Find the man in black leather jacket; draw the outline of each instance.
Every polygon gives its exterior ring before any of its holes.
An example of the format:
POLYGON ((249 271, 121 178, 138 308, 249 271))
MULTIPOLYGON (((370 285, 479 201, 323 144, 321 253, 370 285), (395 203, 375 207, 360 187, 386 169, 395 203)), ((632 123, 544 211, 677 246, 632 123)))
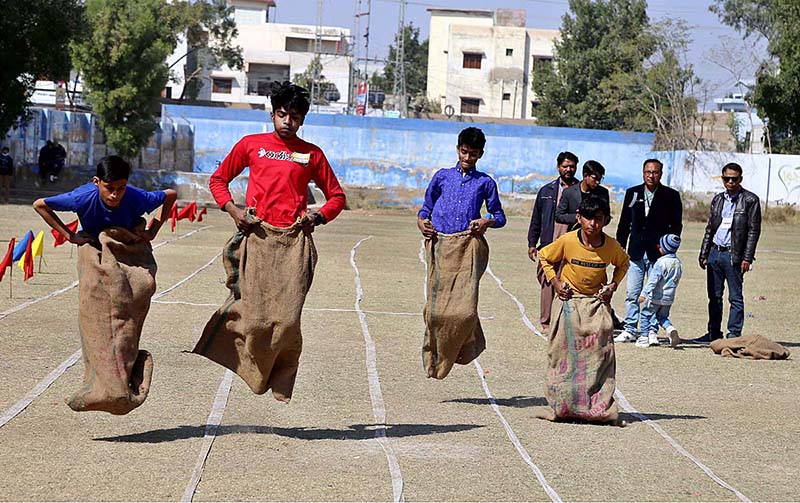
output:
POLYGON ((757 243, 761 233, 761 213, 759 196, 741 187, 742 178, 742 167, 735 163, 729 163, 722 168, 722 178, 726 191, 715 196, 711 204, 710 216, 702 243, 699 258, 699 266, 707 271, 708 308, 709 312, 708 333, 694 342, 709 342, 722 337, 721 327, 723 304, 724 282, 728 283, 730 307, 726 338, 737 337, 741 335, 744 320, 743 275, 749 271, 754 260, 757 243))

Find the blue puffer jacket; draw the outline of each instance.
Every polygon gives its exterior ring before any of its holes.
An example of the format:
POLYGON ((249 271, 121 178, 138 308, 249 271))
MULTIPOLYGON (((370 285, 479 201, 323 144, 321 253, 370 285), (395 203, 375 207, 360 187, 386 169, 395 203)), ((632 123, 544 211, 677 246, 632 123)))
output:
POLYGON ((682 275, 682 264, 675 254, 668 254, 660 257, 650 269, 648 273, 648 278, 645 286, 641 294, 648 301, 660 305, 669 305, 673 304, 676 290, 682 275))

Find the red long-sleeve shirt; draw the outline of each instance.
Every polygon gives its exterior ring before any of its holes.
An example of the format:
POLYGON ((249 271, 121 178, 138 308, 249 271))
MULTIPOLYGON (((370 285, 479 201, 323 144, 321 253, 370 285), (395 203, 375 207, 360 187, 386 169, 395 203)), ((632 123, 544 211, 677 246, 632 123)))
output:
POLYGON ((256 215, 269 224, 280 227, 289 227, 307 210, 307 187, 310 180, 314 180, 328 200, 319 211, 329 223, 344 209, 346 200, 345 195, 328 161, 320 148, 299 138, 284 140, 273 132, 244 136, 234 147, 210 178, 209 187, 216 202, 221 208, 232 199, 228 184, 246 168, 250 168, 249 180, 246 195, 246 205, 256 209, 256 215))

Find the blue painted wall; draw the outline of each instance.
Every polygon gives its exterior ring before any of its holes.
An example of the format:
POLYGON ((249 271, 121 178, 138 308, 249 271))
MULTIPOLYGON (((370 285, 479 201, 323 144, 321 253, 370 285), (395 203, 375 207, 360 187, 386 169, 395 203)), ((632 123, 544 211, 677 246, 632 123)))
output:
MULTIPOLYGON (((559 152, 569 149, 583 160, 596 159, 606 167, 607 175, 604 183, 619 193, 627 186, 641 183, 641 166, 644 159, 650 156, 654 135, 647 133, 630 133, 593 130, 414 119, 395 119, 309 114, 300 134, 305 139, 320 146, 325 152, 337 175, 343 183, 355 185, 374 185, 424 188, 432 175, 439 168, 453 166, 456 161, 455 147, 459 131, 468 126, 480 127, 487 136, 486 153, 478 165, 480 170, 490 173, 498 182, 502 192, 519 192, 533 192, 555 177, 555 159, 559 152)), ((162 120, 191 124, 194 130, 195 144, 194 171, 211 172, 242 136, 273 130, 267 111, 171 105, 164 105, 162 120)))

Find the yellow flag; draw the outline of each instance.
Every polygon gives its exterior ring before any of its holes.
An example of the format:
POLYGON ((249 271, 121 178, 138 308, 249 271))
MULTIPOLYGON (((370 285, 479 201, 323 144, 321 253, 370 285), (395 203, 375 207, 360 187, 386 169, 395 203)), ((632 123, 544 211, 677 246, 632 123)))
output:
POLYGON ((42 256, 43 254, 43 247, 44 231, 40 231, 35 238, 32 244, 32 249, 33 257, 42 256))

